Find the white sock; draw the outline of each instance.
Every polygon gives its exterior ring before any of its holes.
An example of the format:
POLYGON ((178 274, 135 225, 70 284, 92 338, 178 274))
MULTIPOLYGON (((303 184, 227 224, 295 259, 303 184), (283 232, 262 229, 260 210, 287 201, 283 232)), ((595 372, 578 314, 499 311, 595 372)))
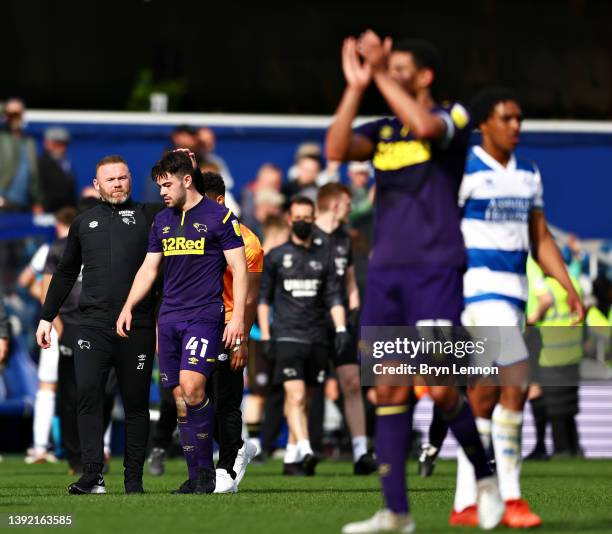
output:
POLYGON ((262 447, 261 445, 261 441, 259 437, 255 437, 253 438, 248 438, 248 439, 252 444, 256 446, 258 451, 261 451, 262 447))
POLYGON ((284 463, 290 464, 291 463, 298 463, 298 449, 296 444, 287 443, 284 458, 284 463))
POLYGON ((112 420, 108 425, 104 435, 104 453, 105 455, 109 455, 111 454, 111 450, 112 428, 112 420))
POLYGON ((523 418, 523 413, 507 409, 498 404, 495 408, 493 413, 492 438, 496 461, 497 471, 501 495, 504 501, 521 498, 520 484, 519 480, 521 465, 521 434, 523 418))
MULTIPOLYGON (((459 446, 457 457, 457 476, 456 489, 454 503, 454 510, 459 512, 472 505, 476 505, 477 501, 477 489, 474 469, 472 464, 465 454, 462 448, 459 446)), ((485 450, 490 447, 491 441, 491 420, 479 417, 475 417, 475 422, 485 450)))
POLYGON ((41 454, 46 452, 49 445, 49 438, 53 419, 55 411, 55 392, 50 390, 45 390, 39 389, 36 394, 35 400, 34 411, 33 429, 34 445, 36 452, 41 454))
POLYGON ((484 448, 486 453, 490 449, 491 445, 492 420, 480 417, 476 417, 475 422, 484 448))
POLYGON ((303 440, 299 440, 297 444, 298 452, 298 461, 300 461, 308 454, 313 454, 313 450, 312 450, 310 442, 307 438, 303 440))
POLYGON ((352 438, 352 442, 353 456, 354 462, 356 462, 365 454, 367 454, 367 436, 357 436, 352 438))

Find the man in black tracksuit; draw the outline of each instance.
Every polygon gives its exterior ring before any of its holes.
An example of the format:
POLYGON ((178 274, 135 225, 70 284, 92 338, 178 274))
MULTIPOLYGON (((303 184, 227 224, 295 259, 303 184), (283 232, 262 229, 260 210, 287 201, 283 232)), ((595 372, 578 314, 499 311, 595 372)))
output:
POLYGON ((83 465, 83 476, 69 487, 69 494, 106 493, 103 475, 103 414, 104 392, 109 370, 115 368, 125 412, 126 444, 124 464, 126 493, 142 493, 142 472, 149 427, 149 392, 155 345, 154 312, 154 295, 150 295, 135 308, 132 329, 128 338, 120 338, 116 333, 115 325, 134 278, 146 254, 149 230, 154 216, 163 206, 136 203, 130 199, 131 177, 125 160, 119 156, 108 156, 97 164, 94 186, 101 196, 102 202, 79 215, 71 225, 64 254, 52 278, 42 311, 37 334, 38 345, 49 347, 51 324, 82 270, 82 291, 79 303, 80 317, 74 355, 74 364, 78 394, 78 423, 83 465))
POLYGON ((288 242, 270 251, 266 258, 261 285, 258 309, 258 316, 262 342, 270 343, 270 308, 274 311, 273 334, 275 344, 276 362, 274 379, 277 384, 283 384, 285 395, 285 413, 289 429, 289 435, 284 464, 284 475, 313 475, 318 459, 312 449, 309 437, 306 407, 306 400, 313 387, 323 384, 326 374, 328 353, 327 312, 331 313, 336 332, 336 352, 343 353, 347 348, 349 339, 346 331, 342 289, 333 265, 330 249, 324 246, 312 246, 312 234, 315 208, 312 201, 304 197, 297 197, 290 202, 289 216, 292 232, 288 242))

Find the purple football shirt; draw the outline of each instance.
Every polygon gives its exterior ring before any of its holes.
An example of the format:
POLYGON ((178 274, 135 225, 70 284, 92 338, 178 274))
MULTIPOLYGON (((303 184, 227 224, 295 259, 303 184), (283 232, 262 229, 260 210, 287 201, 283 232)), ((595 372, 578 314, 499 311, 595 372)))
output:
POLYGON ((159 324, 181 321, 198 318, 217 321, 222 308, 223 278, 227 265, 223 251, 244 246, 238 220, 229 209, 205 197, 197 205, 185 212, 172 208, 166 208, 156 215, 150 231, 148 252, 161 252, 164 256, 164 277, 162 302, 158 320, 159 324))
POLYGON ((462 179, 471 128, 468 114, 460 104, 448 104, 432 109, 446 122, 447 130, 444 139, 436 142, 418 139, 395 117, 385 118, 367 123, 355 129, 355 133, 369 138, 376 146, 372 162, 375 169, 376 187, 374 244, 370 264, 371 268, 399 268, 409 266, 453 266, 462 267, 465 263, 465 252, 460 226, 460 213, 457 205, 458 191, 462 179))

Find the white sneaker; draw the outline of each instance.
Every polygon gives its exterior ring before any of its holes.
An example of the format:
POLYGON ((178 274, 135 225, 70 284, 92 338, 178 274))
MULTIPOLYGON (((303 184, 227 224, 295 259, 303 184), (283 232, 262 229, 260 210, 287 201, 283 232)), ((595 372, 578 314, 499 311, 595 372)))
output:
POLYGON ((51 463, 53 464, 58 463, 58 459, 53 453, 49 452, 33 452, 33 455, 27 455, 24 459, 25 464, 38 464, 51 463))
POLYGON ((240 483, 246 471, 247 466, 252 460, 260 452, 257 446, 249 440, 245 439, 242 446, 239 450, 237 454, 233 469, 236 474, 235 482, 237 487, 240 483))
POLYGON ((343 534, 363 534, 392 531, 403 533, 413 533, 416 527, 415 523, 409 514, 397 514, 388 509, 384 509, 377 512, 374 516, 367 520, 359 522, 350 523, 343 526, 342 531, 343 534))
POLYGON ((236 482, 225 469, 216 469, 216 483, 215 488, 213 493, 235 493, 238 491, 236 482))
POLYGON ((477 488, 478 494, 477 498, 478 510, 478 516, 479 524, 482 529, 489 530, 495 528, 503 518, 505 510, 505 504, 501 497, 498 486, 498 481, 496 476, 492 476, 477 481, 477 488))

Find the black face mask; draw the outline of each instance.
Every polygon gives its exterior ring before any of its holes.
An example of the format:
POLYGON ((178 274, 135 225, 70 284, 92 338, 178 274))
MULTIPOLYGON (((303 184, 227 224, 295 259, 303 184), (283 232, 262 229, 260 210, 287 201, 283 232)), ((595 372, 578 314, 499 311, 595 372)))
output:
POLYGON ((292 223, 292 231, 299 239, 304 240, 308 238, 312 233, 313 227, 313 223, 302 220, 299 220, 292 223))

